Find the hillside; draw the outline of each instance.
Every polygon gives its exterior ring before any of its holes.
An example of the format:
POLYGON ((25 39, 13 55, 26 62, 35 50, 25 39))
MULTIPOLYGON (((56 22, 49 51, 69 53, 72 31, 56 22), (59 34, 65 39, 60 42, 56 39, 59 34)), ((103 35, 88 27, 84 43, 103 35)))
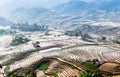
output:
POLYGON ((11 22, 5 18, 4 17, 0 17, 0 26, 4 26, 2 27, 7 26, 8 26, 12 24, 12 22, 11 22))
POLYGON ((80 25, 83 24, 87 23, 91 25, 91 24, 95 24, 97 23, 101 24, 101 26, 105 24, 103 22, 107 23, 104 25, 110 26, 108 25, 113 26, 117 23, 117 26, 119 26, 120 22, 120 11, 119 6, 120 8, 120 2, 117 0, 108 0, 110 1, 103 0, 99 1, 95 0, 91 2, 87 2, 78 0, 70 0, 69 2, 55 6, 52 8, 46 8, 39 6, 40 7, 24 8, 21 7, 17 8, 11 12, 8 18, 10 20, 15 23, 22 22, 36 23, 40 24, 49 25, 51 27, 56 27, 60 29, 72 29, 78 26, 82 26, 80 25))
POLYGON ((0 77, 120 77, 120 0, 18 0, 0 0, 0 57, 0 77))

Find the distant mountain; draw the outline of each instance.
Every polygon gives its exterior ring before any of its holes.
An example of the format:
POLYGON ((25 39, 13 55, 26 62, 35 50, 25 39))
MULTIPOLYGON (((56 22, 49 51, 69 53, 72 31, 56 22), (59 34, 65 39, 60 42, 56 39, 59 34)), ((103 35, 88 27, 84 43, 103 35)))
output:
POLYGON ((92 2, 87 2, 79 0, 71 0, 70 2, 63 4, 60 5, 56 7, 56 11, 60 11, 61 13, 61 11, 65 13, 81 12, 83 12, 88 11, 86 12, 95 11, 93 12, 98 11, 113 12, 119 12, 120 10, 120 0, 100 0, 102 1, 95 0, 92 2))
POLYGON ((8 26, 12 24, 13 23, 3 17, 0 17, 0 26, 4 26, 2 27, 7 26, 8 26))
POLYGON ((33 14, 40 14, 44 13, 44 14, 49 12, 49 10, 45 8, 39 7, 41 8, 32 8, 28 10, 28 13, 33 14))
POLYGON ((51 12, 47 9, 42 7, 35 7, 33 8, 18 8, 11 12, 11 14, 9 18, 11 20, 14 22, 29 22, 29 20, 34 19, 38 19, 35 17, 41 16, 39 15, 43 16, 41 15, 45 15, 51 12))
POLYGON ((116 12, 120 11, 120 0, 111 0, 109 1, 105 1, 103 2, 99 5, 98 6, 100 10, 103 10, 109 12, 113 11, 111 12, 116 12))
POLYGON ((29 15, 30 13, 32 15, 37 14, 35 15, 39 14, 48 13, 50 11, 48 9, 41 7, 35 7, 31 8, 17 8, 13 11, 10 13, 14 14, 12 13, 17 14, 25 14, 29 15))
POLYGON ((69 2, 64 4, 58 5, 58 6, 54 8, 56 12, 60 12, 59 11, 63 13, 67 13, 80 12, 85 10, 83 9, 87 9, 89 7, 89 3, 83 1, 77 0, 72 0, 69 2))
MULTIPOLYGON (((88 2, 81 0, 70 0, 69 2, 62 4, 56 6, 50 9, 47 9, 40 6, 39 7, 27 8, 22 8, 24 7, 17 8, 13 11, 11 13, 9 17, 9 21, 10 20, 16 23, 20 22, 24 22, 35 23, 47 25, 54 27, 65 29, 70 29, 75 28, 82 25, 86 23, 90 25, 96 23, 96 22, 102 24, 101 22, 106 21, 110 23, 120 23, 120 1, 118 0, 103 0, 97 1, 99 0, 94 0, 90 2, 88 2)), ((107 24, 107 25, 111 25, 110 24, 107 24)), ((115 24, 111 24, 112 25, 114 25, 115 24)), ((99 26, 98 24, 97 26, 99 26)))

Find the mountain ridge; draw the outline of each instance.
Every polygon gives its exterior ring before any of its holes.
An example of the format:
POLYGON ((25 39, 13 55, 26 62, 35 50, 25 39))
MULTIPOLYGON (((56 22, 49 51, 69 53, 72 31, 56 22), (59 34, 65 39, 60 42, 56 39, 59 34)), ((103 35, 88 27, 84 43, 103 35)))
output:
POLYGON ((38 7, 28 8, 27 9, 23 8, 15 10, 9 15, 8 19, 16 23, 21 22, 25 22, 34 23, 43 24, 55 27, 62 28, 66 28, 64 29, 76 27, 81 25, 83 23, 90 23, 90 24, 95 22, 96 23, 101 23, 101 21, 104 21, 116 23, 116 22, 119 23, 120 21, 120 10, 118 9, 116 9, 120 7, 120 5, 119 1, 115 0, 103 0, 98 2, 97 0, 96 0, 89 2, 79 0, 75 1, 74 0, 70 0, 69 2, 62 4, 59 5, 54 7, 54 8, 49 9, 41 7, 42 6, 38 7), (110 9, 106 7, 114 8, 110 10, 108 10, 110 9), (118 3, 117 4, 117 5, 114 4, 118 3), (111 5, 113 6, 108 6, 111 5), (84 22, 85 21, 87 22, 84 22))

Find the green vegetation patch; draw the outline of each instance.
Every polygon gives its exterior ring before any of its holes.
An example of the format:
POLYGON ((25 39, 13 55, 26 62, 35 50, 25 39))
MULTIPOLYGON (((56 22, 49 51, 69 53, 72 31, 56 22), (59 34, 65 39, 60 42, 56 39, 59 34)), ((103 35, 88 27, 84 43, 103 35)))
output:
POLYGON ((98 70, 96 70, 92 71, 88 70, 86 71, 81 74, 80 73, 80 77, 103 77, 100 71, 98 70))
POLYGON ((46 70, 48 68, 49 64, 49 62, 42 62, 39 67, 40 70, 46 70))
POLYGON ((10 67, 7 66, 5 69, 6 74, 8 75, 9 73, 10 67))
POLYGON ((14 73, 12 74, 10 74, 9 77, 19 77, 14 73))
POLYGON ((12 40, 11 45, 17 45, 31 41, 30 40, 30 39, 26 37, 21 35, 16 35, 18 36, 14 36, 16 37, 12 40))
POLYGON ((56 73, 53 74, 54 77, 58 77, 58 74, 56 73))
POLYGON ((82 64, 82 65, 89 69, 93 69, 94 70, 98 68, 98 65, 97 64, 93 64, 93 62, 91 61, 87 61, 82 64))
POLYGON ((25 76, 26 77, 36 77, 36 74, 32 71, 28 72, 25 76))
POLYGON ((29 32, 38 31, 44 31, 48 30, 48 26, 43 25, 39 25, 35 23, 34 24, 30 24, 28 22, 24 23, 20 23, 16 24, 10 28, 14 29, 18 29, 22 31, 31 31, 29 32))
POLYGON ((26 75, 22 75, 22 73, 20 76, 19 72, 15 72, 8 75, 10 76, 7 77, 36 77, 36 75, 34 71, 30 71, 26 73, 24 74, 26 75))

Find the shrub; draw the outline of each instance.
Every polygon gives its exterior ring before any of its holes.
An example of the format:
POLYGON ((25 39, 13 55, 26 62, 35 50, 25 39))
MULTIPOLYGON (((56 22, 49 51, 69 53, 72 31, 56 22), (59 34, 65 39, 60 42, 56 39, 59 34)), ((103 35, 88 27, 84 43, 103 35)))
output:
POLYGON ((42 70, 46 70, 48 67, 49 63, 48 62, 44 62, 40 64, 39 69, 42 70))
POLYGON ((80 77, 103 77, 100 71, 99 70, 91 71, 88 70, 86 71, 81 74, 80 73, 80 77))
POLYGON ((20 35, 16 36, 14 36, 16 37, 12 40, 11 45, 17 45, 28 42, 31 40, 23 36, 18 36, 20 35))
POLYGON ((98 68, 98 65, 97 64, 93 64, 93 62, 89 61, 87 61, 82 64, 82 65, 86 67, 86 68, 93 69, 93 70, 98 68))

